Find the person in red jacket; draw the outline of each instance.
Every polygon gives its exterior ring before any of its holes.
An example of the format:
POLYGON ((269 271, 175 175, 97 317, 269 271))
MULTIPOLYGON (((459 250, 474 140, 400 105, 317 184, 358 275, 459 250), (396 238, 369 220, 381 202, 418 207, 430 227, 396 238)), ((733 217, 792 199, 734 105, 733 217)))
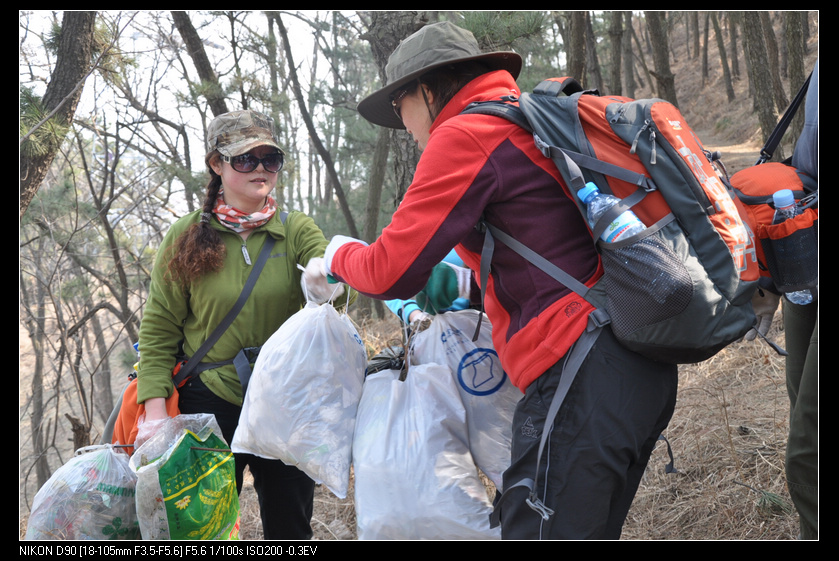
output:
MULTIPOLYGON (((471 33, 446 22, 428 25, 403 41, 391 55, 386 69, 388 84, 361 101, 357 109, 363 117, 377 125, 408 130, 422 151, 411 186, 380 238, 370 245, 342 235, 333 237, 323 258, 327 273, 367 295, 382 299, 410 297, 423 289, 433 269, 452 247, 471 271, 480 271, 483 236, 475 227, 482 217, 590 286, 602 275, 602 266, 588 227, 552 161, 541 154, 527 131, 497 116, 461 113, 472 102, 517 97, 521 57, 513 52, 482 53, 471 33)), ((617 539, 655 442, 673 414, 677 384, 677 366, 653 362, 622 347, 605 327, 585 359, 552 427, 542 426, 570 350, 586 329, 592 305, 498 242, 485 288, 484 308, 493 326, 493 343, 508 376, 524 394, 514 418, 511 466, 504 475, 504 495, 496 507, 503 538, 617 539), (515 483, 534 476, 538 463, 541 471, 533 493, 515 483), (543 430, 551 435, 544 455, 536 462, 543 430)))

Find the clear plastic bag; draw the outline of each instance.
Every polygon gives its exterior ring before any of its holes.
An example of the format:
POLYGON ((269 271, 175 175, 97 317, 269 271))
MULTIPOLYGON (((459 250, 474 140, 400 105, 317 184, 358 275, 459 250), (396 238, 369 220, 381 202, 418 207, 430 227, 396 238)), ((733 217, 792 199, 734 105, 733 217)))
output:
POLYGON ((521 390, 512 385, 502 366, 492 344, 492 327, 486 315, 481 323, 481 329, 476 341, 472 341, 481 312, 474 310, 463 310, 436 315, 428 328, 414 336, 411 348, 411 364, 435 363, 447 365, 457 384, 457 388, 465 408, 469 447, 477 465, 493 482, 498 490, 502 491, 502 474, 509 467, 512 430, 512 419, 516 405, 522 396, 521 390))
POLYGON ((492 510, 486 488, 480 479, 467 443, 464 407, 448 368, 437 364, 411 365, 404 382, 399 380, 399 370, 384 370, 367 376, 358 410, 353 448, 355 501, 358 536, 360 540, 414 539, 500 539, 499 530, 489 528, 489 516, 492 510))
POLYGON ((136 475, 129 467, 129 455, 109 444, 82 448, 76 451, 76 455, 57 470, 52 475, 35 496, 30 514, 25 540, 106 540, 121 539, 129 540, 141 538, 135 504, 136 475))
POLYGON ((360 399, 367 359, 366 351, 357 331, 346 314, 341 314, 330 304, 317 305, 311 302, 290 318, 264 344, 257 359, 231 446, 235 453, 248 453, 267 458, 276 459, 297 467, 318 483, 322 483, 339 498, 346 498, 348 491, 352 458, 352 443, 357 405, 360 399))
POLYGON ((129 462, 131 467, 137 474, 137 487, 136 504, 142 538, 146 540, 220 540, 239 539, 239 505, 235 474, 235 461, 213 414, 182 415, 171 418, 146 442, 136 449, 129 462))

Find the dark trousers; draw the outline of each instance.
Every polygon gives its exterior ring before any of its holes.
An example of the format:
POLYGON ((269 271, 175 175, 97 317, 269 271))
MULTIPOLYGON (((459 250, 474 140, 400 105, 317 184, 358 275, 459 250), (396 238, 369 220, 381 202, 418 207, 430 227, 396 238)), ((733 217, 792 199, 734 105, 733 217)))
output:
MULTIPOLYGON (((254 479, 254 488, 257 494, 265 540, 311 539, 313 533, 310 523, 313 512, 314 481, 296 467, 286 465, 282 461, 262 458, 251 454, 235 454, 237 489, 241 492, 244 469, 248 466, 254 479)), ((179 389, 179 409, 182 414, 209 413, 214 414, 226 441, 232 443, 241 408, 217 396, 197 377, 179 389)))
POLYGON ((529 491, 524 487, 512 488, 513 484, 523 478, 534 478, 539 445, 547 413, 561 375, 564 359, 547 371, 528 387, 514 414, 511 467, 504 474, 504 489, 509 495, 499 507, 502 539, 619 539, 623 524, 656 441, 669 422, 674 410, 678 383, 678 371, 675 365, 654 362, 626 349, 615 340, 610 329, 605 328, 581 367, 557 415, 541 460, 536 495, 555 513, 545 520, 525 502, 529 491))
POLYGON ((801 539, 818 539, 818 343, 818 303, 804 306, 796 305, 784 299, 783 307, 786 348, 789 354, 786 359, 786 379, 790 405, 789 432, 785 465, 788 488, 799 515, 801 539))

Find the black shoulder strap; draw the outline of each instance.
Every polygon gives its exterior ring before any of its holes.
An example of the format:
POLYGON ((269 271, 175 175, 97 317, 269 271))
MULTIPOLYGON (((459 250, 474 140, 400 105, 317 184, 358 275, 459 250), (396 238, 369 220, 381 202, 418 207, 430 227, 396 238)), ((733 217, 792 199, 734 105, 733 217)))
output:
MULTIPOLYGON (((268 233, 265 242, 244 286, 242 292, 234 305, 209 337, 190 358, 173 378, 173 382, 177 388, 189 377, 206 354, 230 326, 246 302, 270 254, 276 239, 268 233)), ((288 212, 283 212, 280 218, 284 224, 288 212)))
POLYGON ((499 99, 495 100, 474 102, 469 105, 461 112, 465 114, 479 114, 492 115, 504 118, 510 121, 531 133, 535 132, 531 126, 520 107, 504 100, 499 99))
POLYGON ((760 153, 760 158, 756 164, 764 163, 772 158, 774 152, 781 140, 799 107, 805 98, 809 85, 812 76, 812 72, 805 81, 796 96, 790 104, 787 109, 770 135, 760 153))

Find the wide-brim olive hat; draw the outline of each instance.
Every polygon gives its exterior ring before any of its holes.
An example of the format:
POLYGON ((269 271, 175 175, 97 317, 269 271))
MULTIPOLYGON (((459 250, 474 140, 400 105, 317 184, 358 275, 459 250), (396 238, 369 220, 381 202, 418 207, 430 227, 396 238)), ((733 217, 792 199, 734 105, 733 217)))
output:
POLYGON ((233 157, 246 153, 258 146, 266 145, 276 148, 280 153, 284 153, 278 143, 273 119, 263 114, 249 110, 242 110, 225 113, 216 117, 210 124, 208 128, 207 145, 208 153, 217 150, 226 157, 233 157))
POLYGON ((364 118, 373 123, 385 127, 403 129, 404 125, 394 112, 391 101, 391 96, 395 91, 433 69, 454 63, 478 60, 482 61, 494 70, 506 70, 516 79, 522 67, 522 57, 515 52, 503 51, 482 53, 472 33, 449 22, 445 21, 427 25, 402 41, 389 57, 386 69, 387 85, 369 95, 360 102, 357 109, 364 118))

